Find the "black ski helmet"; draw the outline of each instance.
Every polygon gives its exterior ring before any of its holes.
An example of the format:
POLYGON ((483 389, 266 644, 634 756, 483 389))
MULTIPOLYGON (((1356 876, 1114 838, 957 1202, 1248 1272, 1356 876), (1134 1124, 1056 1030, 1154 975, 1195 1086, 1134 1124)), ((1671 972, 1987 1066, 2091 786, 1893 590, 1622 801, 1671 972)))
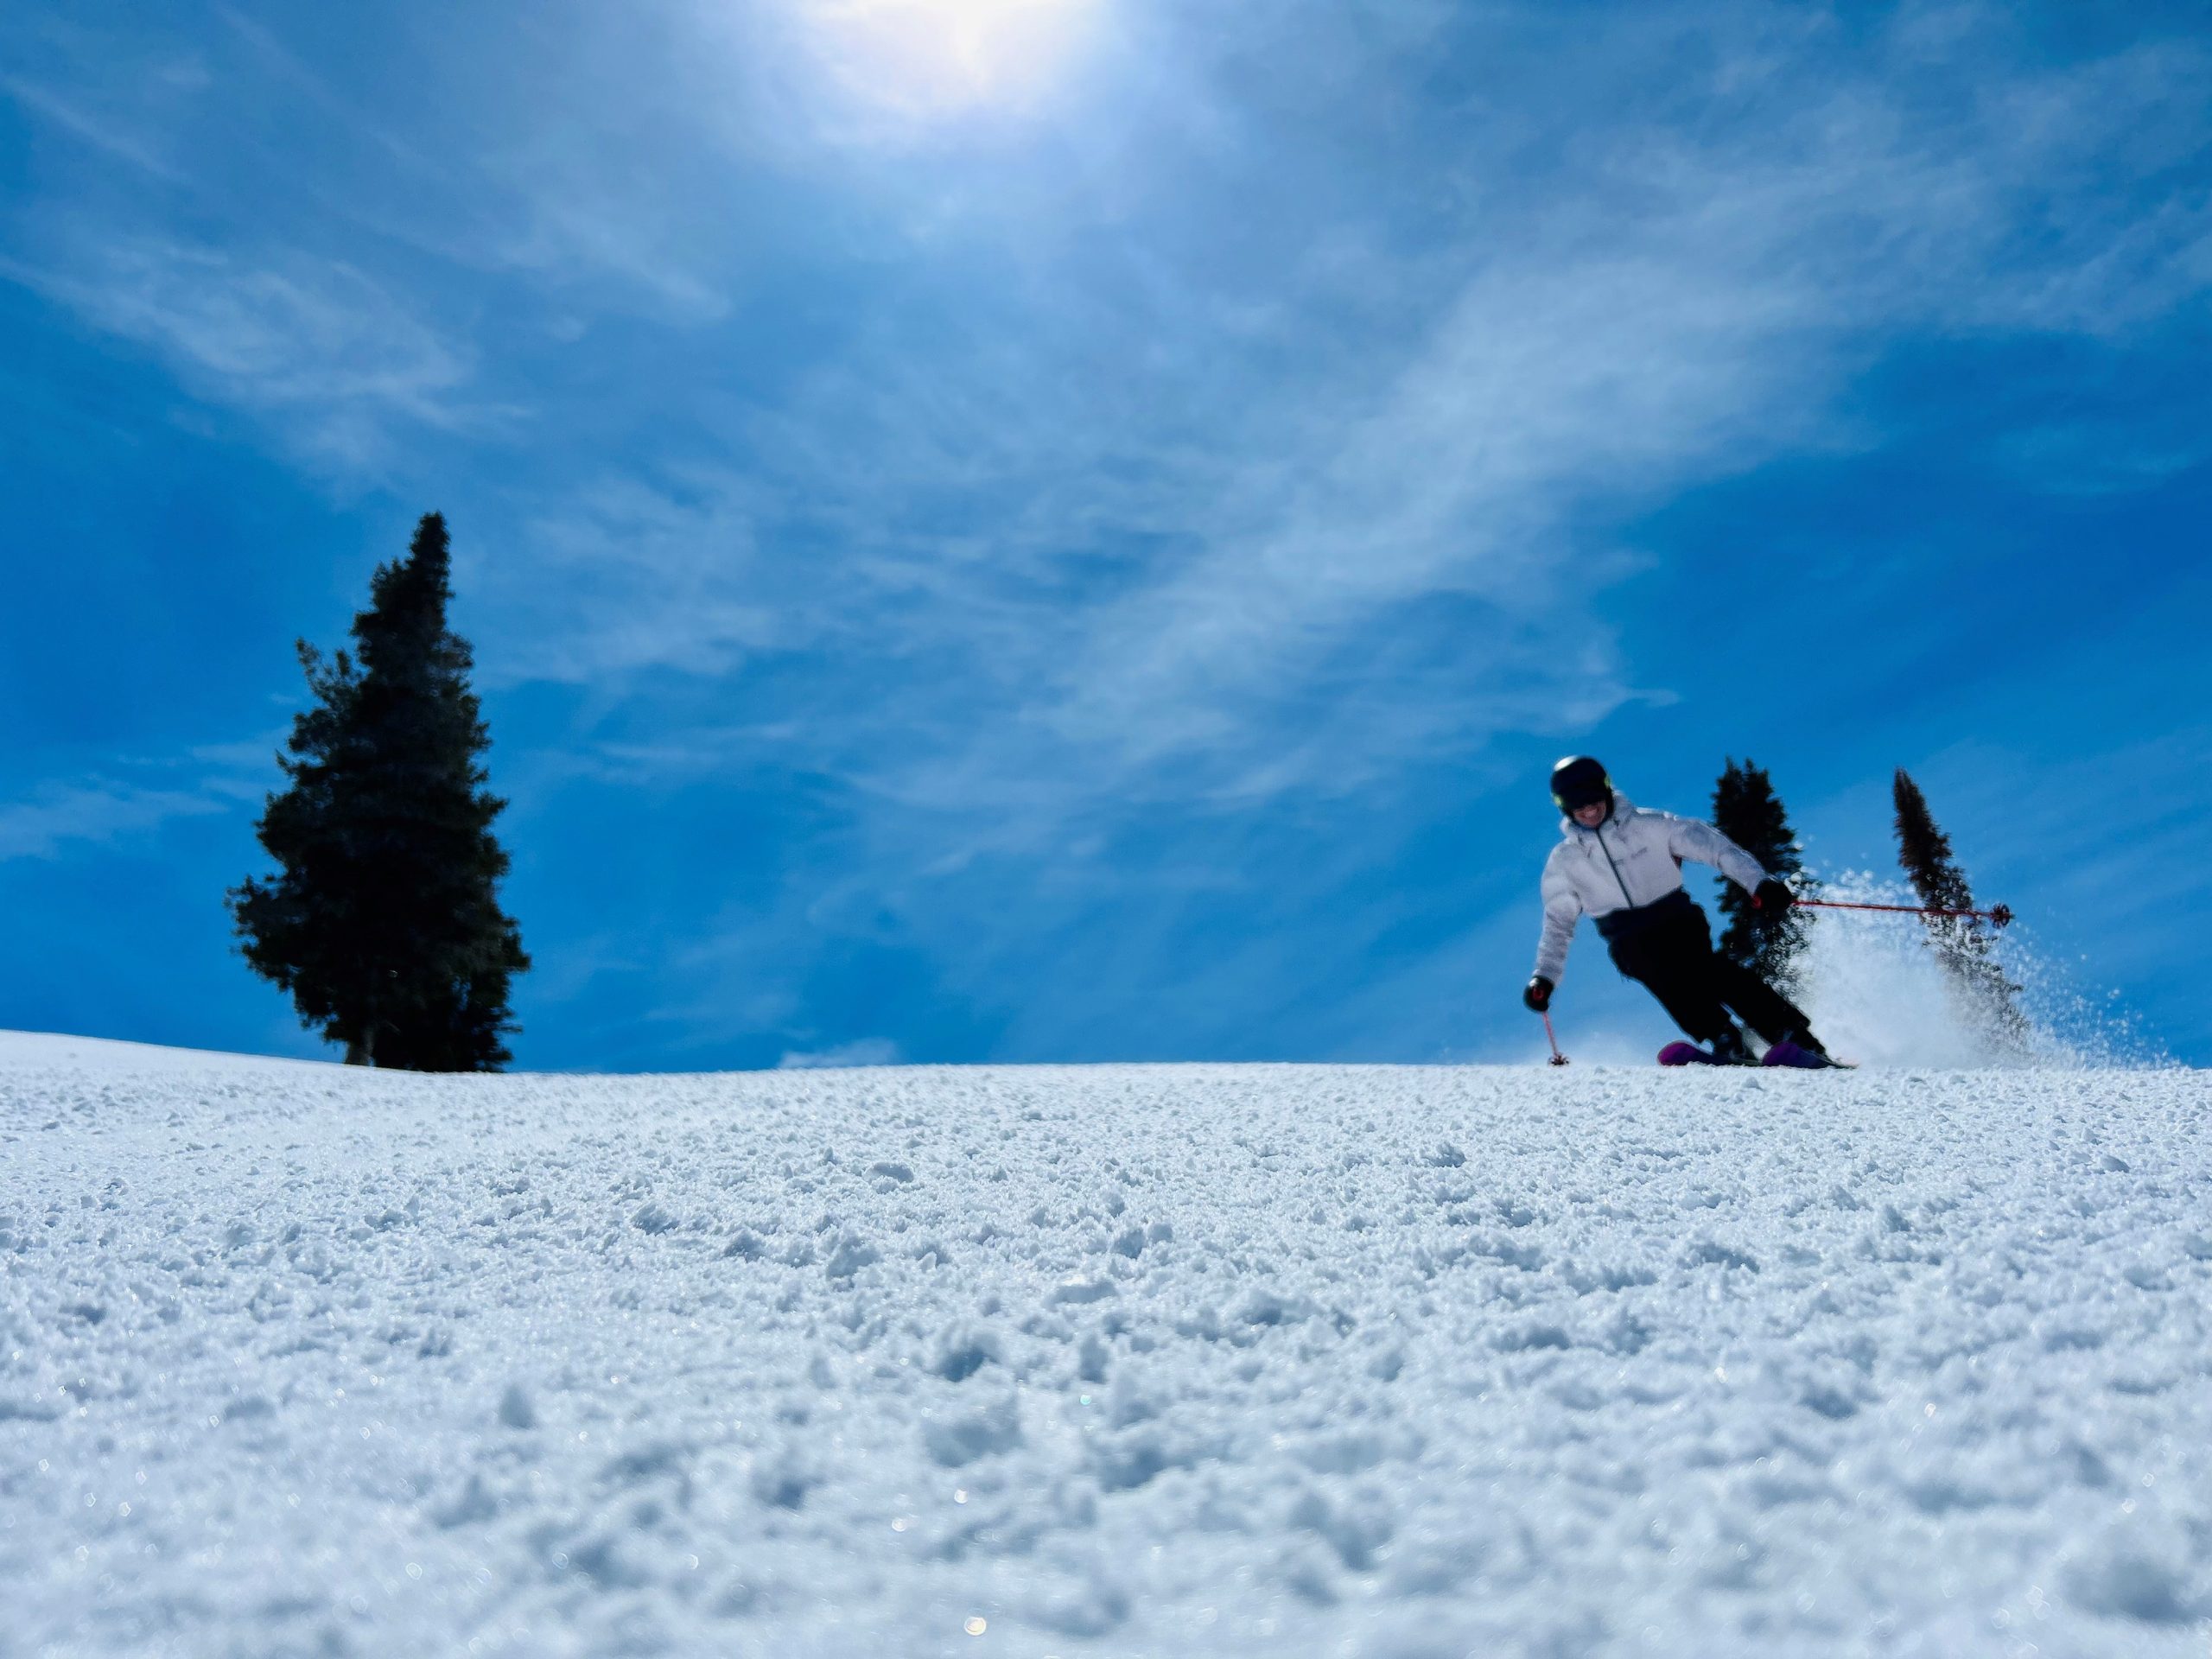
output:
POLYGON ((1553 770, 1550 781, 1553 799, 1561 812, 1571 816, 1578 809, 1602 800, 1610 809, 1612 800, 1612 787, 1603 764, 1590 756, 1571 756, 1562 759, 1553 770))

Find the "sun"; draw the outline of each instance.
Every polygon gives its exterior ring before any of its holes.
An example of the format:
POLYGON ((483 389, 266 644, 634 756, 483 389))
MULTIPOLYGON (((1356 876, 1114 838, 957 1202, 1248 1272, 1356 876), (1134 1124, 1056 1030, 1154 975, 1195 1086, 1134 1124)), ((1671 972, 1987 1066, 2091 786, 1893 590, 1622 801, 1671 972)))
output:
POLYGON ((947 115, 986 105, 1027 103, 1041 95, 1066 60, 1089 21, 1096 0, 810 0, 808 10, 829 66, 847 91, 873 104, 916 117, 947 115))

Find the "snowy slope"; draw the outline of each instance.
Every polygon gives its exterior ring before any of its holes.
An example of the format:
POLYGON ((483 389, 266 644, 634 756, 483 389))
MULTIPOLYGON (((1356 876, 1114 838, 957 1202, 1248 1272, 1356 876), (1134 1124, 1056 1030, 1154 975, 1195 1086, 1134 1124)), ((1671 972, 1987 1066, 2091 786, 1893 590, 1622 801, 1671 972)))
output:
POLYGON ((1650 1070, 1192 1067, 429 1079, 46 1039, 0 1038, 0 1654, 1357 1655, 2024 1653, 2202 1656, 2212 1624, 2212 1184, 2206 1078, 2189 1072, 1662 1073, 1650 1070))

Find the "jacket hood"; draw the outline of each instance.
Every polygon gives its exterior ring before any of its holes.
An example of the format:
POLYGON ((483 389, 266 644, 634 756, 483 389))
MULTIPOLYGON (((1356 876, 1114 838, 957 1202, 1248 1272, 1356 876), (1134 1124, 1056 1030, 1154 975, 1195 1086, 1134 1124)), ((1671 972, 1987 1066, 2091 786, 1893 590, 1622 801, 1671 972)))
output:
MULTIPOLYGON (((1599 828, 1623 822, 1636 810, 1634 804, 1626 795, 1617 789, 1612 791, 1613 800, 1611 810, 1599 828)), ((1560 823, 1563 838, 1571 841, 1578 836, 1586 837, 1596 835, 1596 830, 1585 828, 1572 817, 1563 816, 1560 823)))

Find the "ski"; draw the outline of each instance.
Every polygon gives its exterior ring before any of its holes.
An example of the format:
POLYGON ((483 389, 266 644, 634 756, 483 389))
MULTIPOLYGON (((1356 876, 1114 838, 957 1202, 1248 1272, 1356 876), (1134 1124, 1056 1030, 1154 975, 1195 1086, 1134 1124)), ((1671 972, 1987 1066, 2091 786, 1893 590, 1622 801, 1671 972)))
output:
MULTIPOLYGON (((1856 1069, 1856 1063, 1840 1060, 1802 1048, 1793 1043, 1784 1042, 1771 1046, 1758 1065, 1800 1069, 1856 1069)), ((1658 1064, 1668 1068, 1691 1065, 1732 1066, 1746 1063, 1721 1058, 1700 1047, 1686 1041, 1676 1041, 1663 1047, 1656 1055, 1658 1064)))
POLYGON ((1821 1052, 1806 1049, 1793 1042, 1785 1040, 1771 1046, 1767 1051, 1761 1063, 1764 1066, 1805 1069, 1855 1069, 1855 1063, 1837 1060, 1821 1052))
POLYGON ((1729 1066, 1737 1063, 1720 1058, 1704 1049, 1686 1041, 1676 1041, 1665 1046, 1657 1054, 1657 1063, 1662 1066, 1673 1067, 1696 1065, 1716 1066, 1729 1066))

